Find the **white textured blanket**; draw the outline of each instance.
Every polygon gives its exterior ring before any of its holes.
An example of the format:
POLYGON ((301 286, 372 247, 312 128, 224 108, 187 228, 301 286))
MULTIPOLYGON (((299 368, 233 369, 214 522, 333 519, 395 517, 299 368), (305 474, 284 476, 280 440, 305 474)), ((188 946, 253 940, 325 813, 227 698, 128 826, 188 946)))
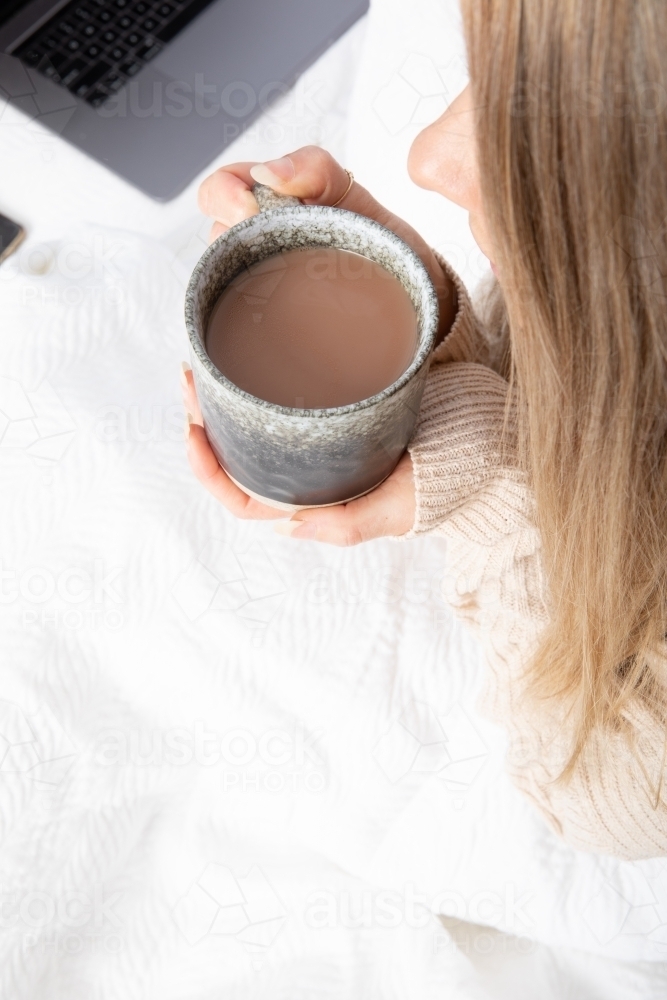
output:
MULTIPOLYGON (((99 223, 68 228, 53 215, 49 236, 36 235, 0 272, 0 448, 2 560, 0 583, 0 996, 9 1000, 208 1000, 212 998, 434 998, 659 998, 667 989, 667 862, 629 864, 573 852, 558 841, 503 775, 503 735, 474 711, 483 664, 476 645, 453 620, 439 595, 447 558, 442 541, 429 538, 403 545, 382 541, 347 551, 279 538, 268 525, 236 522, 196 485, 185 463, 177 363, 187 355, 181 305, 188 260, 198 248, 180 236, 163 243, 99 223), (502 938, 481 927, 498 928, 518 941, 512 982, 502 970, 502 938), (443 926, 436 913, 457 918, 443 926)), ((378 94, 412 53, 400 53, 384 68, 374 48, 374 27, 353 114, 371 119, 378 94), (375 67, 376 89, 367 87, 368 67, 375 67)), ((358 142, 354 168, 374 173, 374 152, 358 142)), ((396 4, 379 3, 372 18, 405 17, 396 4)), ((345 68, 350 52, 342 46, 327 65, 345 68)), ((437 64, 424 29, 419 55, 437 64)), ((388 152, 395 140, 382 121, 388 152)), ((119 218, 129 210, 118 194, 119 218)))

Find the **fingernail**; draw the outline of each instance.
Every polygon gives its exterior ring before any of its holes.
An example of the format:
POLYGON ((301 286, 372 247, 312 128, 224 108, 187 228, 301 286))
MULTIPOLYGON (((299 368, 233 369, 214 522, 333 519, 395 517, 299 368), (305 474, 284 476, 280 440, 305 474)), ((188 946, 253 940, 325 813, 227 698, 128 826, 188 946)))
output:
POLYGON ((276 533, 289 537, 312 539, 316 538, 317 532, 317 528, 315 524, 309 521, 289 520, 279 520, 274 522, 273 528, 276 533))
POLYGON ((181 370, 180 381, 184 388, 188 387, 187 386, 187 379, 186 377, 188 372, 191 371, 191 368, 187 362, 183 361, 180 364, 181 370))
POLYGON ((184 436, 186 441, 190 440, 189 439, 191 426, 194 421, 192 414, 190 412, 186 412, 184 427, 184 436))
POLYGON ((292 179, 295 175, 295 169, 290 157, 282 157, 263 164, 257 164, 250 169, 250 173, 254 180, 262 184, 272 187, 279 185, 292 179))

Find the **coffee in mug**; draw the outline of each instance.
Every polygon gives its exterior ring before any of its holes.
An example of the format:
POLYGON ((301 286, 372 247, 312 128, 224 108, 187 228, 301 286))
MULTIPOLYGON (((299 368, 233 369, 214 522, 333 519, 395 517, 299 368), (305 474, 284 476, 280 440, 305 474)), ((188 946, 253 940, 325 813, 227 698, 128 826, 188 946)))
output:
POLYGON ((342 406, 369 398, 392 384, 409 367, 418 346, 417 313, 400 281, 376 262, 348 250, 321 247, 283 252, 248 266, 230 282, 213 308, 206 335, 206 351, 217 368, 235 385, 258 398, 287 407, 319 409, 342 406))

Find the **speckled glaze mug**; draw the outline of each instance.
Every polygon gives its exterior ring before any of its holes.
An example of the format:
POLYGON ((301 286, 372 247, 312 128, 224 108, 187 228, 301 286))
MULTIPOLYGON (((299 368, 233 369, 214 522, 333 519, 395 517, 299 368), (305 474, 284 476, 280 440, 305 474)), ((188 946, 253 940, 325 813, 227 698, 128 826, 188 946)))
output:
POLYGON ((296 199, 279 196, 261 184, 253 187, 261 212, 231 228, 211 244, 194 269, 186 292, 185 315, 193 374, 207 436, 222 467, 243 491, 268 505, 290 511, 345 502, 373 490, 392 472, 405 450, 415 426, 438 325, 438 298, 425 266, 411 248, 394 233, 367 217, 337 208, 304 205, 296 199), (207 325, 215 303, 229 282, 247 266, 283 251, 318 247, 337 248, 361 254, 385 268, 399 280, 416 309, 418 336, 416 352, 410 365, 393 384, 370 398, 335 408, 317 409, 290 408, 258 399, 235 385, 216 368, 205 351, 207 325))

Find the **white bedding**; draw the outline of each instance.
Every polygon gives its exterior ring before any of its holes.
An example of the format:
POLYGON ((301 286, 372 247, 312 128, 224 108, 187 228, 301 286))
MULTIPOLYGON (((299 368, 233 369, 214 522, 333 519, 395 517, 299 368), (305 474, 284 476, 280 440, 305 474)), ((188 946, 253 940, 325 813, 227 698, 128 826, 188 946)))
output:
MULTIPOLYGON (((197 486, 185 464, 177 363, 187 355, 182 319, 183 286, 206 231, 194 208, 194 186, 171 206, 153 205, 8 109, 2 117, 1 208, 33 225, 27 248, 0 269, 0 467, 2 478, 0 722, 0 996, 16 1000, 364 998, 657 998, 667 994, 667 861, 625 863, 575 852, 558 841, 503 775, 504 734, 478 716, 474 706, 483 666, 477 646, 452 619, 438 593, 447 560, 442 541, 378 542, 347 551, 279 538, 268 525, 236 522, 197 486), (39 148, 52 152, 52 171, 32 162, 39 148), (432 912, 456 918, 443 925, 432 912)), ((325 82, 319 106, 308 111, 324 138, 370 187, 454 257, 472 285, 481 270, 461 215, 426 193, 411 193, 397 163, 423 116, 454 94, 462 73, 453 4, 378 0, 369 19, 326 55, 305 79, 325 82), (346 143, 342 128, 356 64, 346 143)), ((260 130, 224 158, 269 155, 271 132, 260 130)))

